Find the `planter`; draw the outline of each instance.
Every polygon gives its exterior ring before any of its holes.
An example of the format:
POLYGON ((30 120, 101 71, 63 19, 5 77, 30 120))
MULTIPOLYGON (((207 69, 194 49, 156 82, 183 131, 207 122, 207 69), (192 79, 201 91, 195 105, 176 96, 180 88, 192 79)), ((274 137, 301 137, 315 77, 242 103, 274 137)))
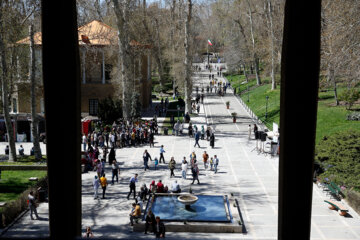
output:
POLYGON ((229 105, 225 106, 228 108, 226 109, 229 109, 229 105))
POLYGON ((336 208, 334 206, 330 205, 328 208, 332 210, 335 210, 336 208))
POLYGON ((347 212, 345 211, 340 211, 339 214, 341 216, 346 216, 347 214, 347 212))
POLYGON ((236 123, 236 119, 237 118, 233 117, 233 123, 236 123))

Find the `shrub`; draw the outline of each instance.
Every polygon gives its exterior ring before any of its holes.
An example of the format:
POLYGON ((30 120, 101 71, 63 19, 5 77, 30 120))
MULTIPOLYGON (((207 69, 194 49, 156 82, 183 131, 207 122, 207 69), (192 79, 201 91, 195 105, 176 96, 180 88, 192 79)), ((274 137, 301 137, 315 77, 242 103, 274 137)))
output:
POLYGON ((339 185, 344 185, 348 188, 354 187, 354 190, 359 191, 360 189, 360 131, 354 131, 348 130, 337 134, 330 137, 324 137, 317 146, 316 149, 315 160, 320 162, 325 171, 322 175, 322 178, 327 177, 339 185))
POLYGON ((104 99, 100 101, 99 100, 98 116, 101 120, 107 124, 111 124, 119 118, 123 117, 122 116, 122 105, 120 100, 113 100, 112 98, 108 97, 104 99))
POLYGON ((44 189, 48 189, 48 181, 47 177, 45 177, 40 179, 38 183, 34 186, 30 187, 21 194, 16 200, 9 203, 3 207, 3 208, 0 213, 1 218, 0 221, 0 228, 4 228, 5 227, 9 224, 14 221, 19 214, 24 211, 28 208, 28 204, 27 202, 30 191, 32 191, 36 192, 39 187, 41 187, 44 189))
POLYGON ((345 102, 347 106, 347 109, 351 109, 351 108, 356 101, 360 98, 360 92, 359 90, 355 88, 345 90, 339 97, 339 101, 340 100, 345 102))
POLYGON ((352 121, 360 121, 360 112, 354 112, 352 113, 347 116, 347 120, 352 121))
POLYGON ((360 193, 355 192, 351 190, 346 190, 345 193, 347 201, 352 208, 359 214, 360 214, 360 193))

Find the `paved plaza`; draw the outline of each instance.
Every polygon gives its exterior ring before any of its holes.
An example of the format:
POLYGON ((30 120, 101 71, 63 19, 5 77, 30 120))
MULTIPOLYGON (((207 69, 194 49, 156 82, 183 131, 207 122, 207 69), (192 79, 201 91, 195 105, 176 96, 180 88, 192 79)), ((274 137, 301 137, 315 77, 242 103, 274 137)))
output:
MULTIPOLYGON (((120 164, 121 170, 119 182, 108 186, 105 199, 94 200, 92 182, 96 172, 82 173, 82 207, 83 213, 82 228, 84 232, 86 226, 91 226, 96 237, 103 237, 131 239, 153 239, 154 235, 132 232, 129 223, 129 214, 133 200, 127 200, 129 180, 135 173, 139 173, 138 191, 144 182, 148 187, 152 180, 162 180, 164 184, 170 187, 174 179, 179 182, 183 192, 188 192, 190 185, 195 194, 220 194, 229 195, 233 193, 239 201, 247 232, 246 234, 177 233, 167 233, 166 238, 172 239, 277 239, 278 191, 278 171, 279 159, 252 151, 255 147, 255 140, 248 140, 247 126, 254 123, 230 89, 223 98, 213 93, 206 96, 199 115, 190 120, 198 126, 210 124, 215 130, 215 149, 210 148, 208 140, 200 140, 200 148, 194 146, 194 139, 188 137, 186 133, 182 136, 155 136, 155 148, 147 146, 116 149, 116 158, 120 164), (191 185, 192 177, 189 169, 187 176, 187 180, 182 180, 180 163, 184 156, 188 159, 192 151, 196 152, 200 170, 200 184, 191 185), (159 147, 164 144, 166 164, 160 164, 159 170, 154 170, 154 162, 149 162, 150 170, 144 171, 142 155, 146 148, 152 157, 159 157, 159 147), (202 155, 205 150, 211 158, 216 154, 219 158, 219 169, 217 174, 209 170, 205 170, 202 161, 202 155), (175 178, 170 178, 170 172, 167 164, 173 155, 177 163, 175 178), (232 121, 231 112, 237 112, 237 121, 235 125, 232 121), (225 101, 230 101, 230 109, 226 109, 225 101)), ((350 208, 348 217, 342 217, 335 211, 329 209, 327 204, 323 200, 329 198, 314 184, 313 191, 312 226, 311 239, 348 239, 356 240, 360 239, 360 216, 350 208)), ((6 232, 5 236, 36 236, 48 234, 48 221, 31 221, 28 212, 19 221, 6 232)), ((39 208, 39 215, 48 219, 47 203, 42 203, 39 208)), ((196 86, 206 86, 209 82, 208 78, 194 78, 196 86)), ((110 183, 111 181, 111 170, 108 164, 105 172, 110 183)), ((301 231, 302 227, 300 222, 298 230, 301 231)), ((300 210, 302 206, 294 206, 300 210)), ((348 206, 344 200, 344 205, 348 206)))

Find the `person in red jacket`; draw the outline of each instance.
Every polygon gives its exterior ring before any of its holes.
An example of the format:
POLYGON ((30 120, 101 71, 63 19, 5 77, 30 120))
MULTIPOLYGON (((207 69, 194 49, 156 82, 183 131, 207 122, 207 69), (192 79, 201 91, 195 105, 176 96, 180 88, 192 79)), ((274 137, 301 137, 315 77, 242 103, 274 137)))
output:
POLYGON ((162 180, 159 180, 158 184, 157 182, 157 193, 163 193, 164 191, 164 185, 162 184, 162 180))

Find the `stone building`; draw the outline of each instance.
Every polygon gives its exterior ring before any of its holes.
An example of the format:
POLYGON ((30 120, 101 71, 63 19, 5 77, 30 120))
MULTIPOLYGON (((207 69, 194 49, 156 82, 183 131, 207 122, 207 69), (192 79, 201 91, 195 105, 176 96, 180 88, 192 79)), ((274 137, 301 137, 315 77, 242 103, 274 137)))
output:
MULTIPOLYGON (((118 37, 117 30, 99 21, 95 20, 87 24, 78 28, 78 34, 81 71, 81 111, 83 117, 90 115, 97 116, 98 104, 100 100, 108 97, 115 99, 121 99, 121 93, 120 75, 118 69, 118 37)), ((131 91, 137 91, 140 95, 140 101, 143 108, 147 108, 151 100, 151 73, 150 69, 151 65, 149 45, 144 45, 134 40, 129 44, 132 46, 133 66, 132 72, 133 72, 134 89, 131 91)), ((30 81, 27 79, 18 81, 12 103, 12 111, 22 113, 30 113, 30 89, 29 87, 30 81)), ((41 76, 41 32, 34 33, 37 63, 37 78, 39 83, 38 87, 37 110, 40 113, 44 112, 43 91, 41 76)), ((30 41, 29 36, 17 42, 20 46, 22 44, 29 45, 30 41)), ((59 65, 59 71, 66 71, 66 69, 62 69, 59 65)), ((53 83, 57 85, 62 83, 53 83)))

